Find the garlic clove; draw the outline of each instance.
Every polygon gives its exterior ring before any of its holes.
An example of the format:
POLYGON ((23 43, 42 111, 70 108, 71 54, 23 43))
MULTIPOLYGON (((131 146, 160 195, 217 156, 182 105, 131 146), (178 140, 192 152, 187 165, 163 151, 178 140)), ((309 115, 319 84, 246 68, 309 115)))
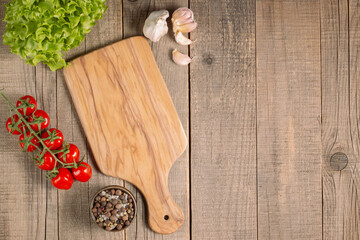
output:
POLYGON ((172 54, 173 60, 176 64, 184 66, 189 64, 192 60, 189 56, 186 55, 181 53, 176 49, 174 50, 173 50, 172 54))
POLYGON ((172 17, 173 18, 177 20, 179 22, 189 21, 193 21, 194 20, 194 16, 193 11, 185 7, 181 7, 183 8, 179 8, 173 12, 172 17))
POLYGON ((174 32, 175 33, 179 31, 184 33, 193 31, 197 26, 197 24, 194 19, 194 15, 192 11, 190 9, 183 7, 183 8, 176 9, 172 15, 173 30, 174 32))
POLYGON ((191 32, 197 27, 197 23, 195 22, 191 22, 193 23, 188 23, 177 27, 177 31, 179 31, 183 33, 187 33, 191 32))
POLYGON ((175 34, 175 38, 176 42, 180 44, 181 45, 189 45, 193 43, 193 41, 184 36, 181 32, 176 32, 175 34))
POLYGON ((145 21, 143 29, 143 32, 146 37, 152 41, 155 42, 159 41, 161 37, 168 33, 168 28, 166 20, 169 16, 169 12, 166 10, 161 10, 159 11, 155 11, 151 13, 145 21))

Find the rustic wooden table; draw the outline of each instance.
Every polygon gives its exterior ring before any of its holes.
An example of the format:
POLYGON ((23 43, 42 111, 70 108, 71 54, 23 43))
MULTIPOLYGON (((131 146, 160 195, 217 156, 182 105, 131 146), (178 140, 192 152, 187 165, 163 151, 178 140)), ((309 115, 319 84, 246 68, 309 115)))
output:
MULTIPOLYGON (((141 34, 144 21, 149 12, 159 9, 173 10, 182 6, 189 6, 194 12, 199 26, 190 36, 198 41, 190 47, 178 46, 170 34, 151 46, 157 62, 166 82, 189 139, 189 147, 172 168, 169 178, 170 191, 185 214, 185 223, 175 234, 163 236, 152 232, 146 224, 144 200, 131 184, 101 174, 96 167, 63 78, 62 71, 53 72, 41 65, 34 67, 27 65, 17 56, 10 53, 9 48, 0 43, 0 86, 13 102, 22 95, 30 94, 36 97, 41 107, 49 113, 52 127, 60 128, 68 140, 77 144, 89 163, 95 168, 92 180, 84 185, 76 183, 70 191, 57 191, 26 155, 19 150, 17 138, 10 135, 0 126, 0 239, 181 239, 342 239, 351 240, 360 239, 360 110, 360 0, 301 0, 295 1, 239 0, 177 0, 152 1, 148 0, 107 0, 109 8, 102 20, 95 26, 82 44, 67 55, 69 59, 125 38, 141 34), (89 200, 98 189, 109 184, 122 184, 135 192, 139 208, 136 222, 127 231, 119 233, 105 233, 90 221, 88 208, 89 200), (171 60, 171 51, 175 47, 195 58, 189 67, 176 66, 171 60), (344 169, 343 159, 330 161, 332 154, 342 151, 347 157, 347 164, 344 169)), ((8 113, 6 103, 0 100, 0 124, 4 126, 8 113)), ((4 1, 0 1, 0 20, 4 17, 4 1)), ((0 22, 1 36, 6 24, 0 22)))

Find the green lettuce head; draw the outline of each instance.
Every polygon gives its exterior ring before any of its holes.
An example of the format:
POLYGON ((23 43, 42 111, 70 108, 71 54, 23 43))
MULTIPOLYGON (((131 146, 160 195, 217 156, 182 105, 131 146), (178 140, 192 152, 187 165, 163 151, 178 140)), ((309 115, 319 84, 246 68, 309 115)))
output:
POLYGON ((97 20, 101 19, 107 8, 105 5, 105 0, 12 0, 10 3, 5 5, 7 9, 4 20, 7 23, 5 32, 3 36, 3 43, 10 46, 11 52, 17 54, 28 63, 34 66, 40 62, 48 65, 52 71, 65 67, 67 64, 63 56, 62 51, 67 51, 79 45, 85 38, 85 34, 90 32, 91 27, 95 25, 97 20))

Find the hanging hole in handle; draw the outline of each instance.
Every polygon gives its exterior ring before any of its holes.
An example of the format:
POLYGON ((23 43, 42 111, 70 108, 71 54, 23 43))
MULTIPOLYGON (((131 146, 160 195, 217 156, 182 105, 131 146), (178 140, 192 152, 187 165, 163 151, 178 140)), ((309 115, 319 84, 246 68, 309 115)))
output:
POLYGON ((169 220, 169 216, 168 215, 164 215, 164 220, 167 220, 165 221, 169 220))

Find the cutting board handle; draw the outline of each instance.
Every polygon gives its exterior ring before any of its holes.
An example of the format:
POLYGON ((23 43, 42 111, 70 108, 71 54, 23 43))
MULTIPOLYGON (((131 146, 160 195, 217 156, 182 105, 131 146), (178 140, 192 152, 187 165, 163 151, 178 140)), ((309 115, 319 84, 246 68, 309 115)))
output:
POLYGON ((167 178, 167 173, 165 179, 157 179, 154 181, 149 181, 143 182, 143 189, 140 189, 142 192, 147 202, 148 216, 148 222, 151 229, 161 234, 170 234, 178 230, 182 225, 184 221, 184 215, 182 211, 172 198, 168 189, 167 178))

